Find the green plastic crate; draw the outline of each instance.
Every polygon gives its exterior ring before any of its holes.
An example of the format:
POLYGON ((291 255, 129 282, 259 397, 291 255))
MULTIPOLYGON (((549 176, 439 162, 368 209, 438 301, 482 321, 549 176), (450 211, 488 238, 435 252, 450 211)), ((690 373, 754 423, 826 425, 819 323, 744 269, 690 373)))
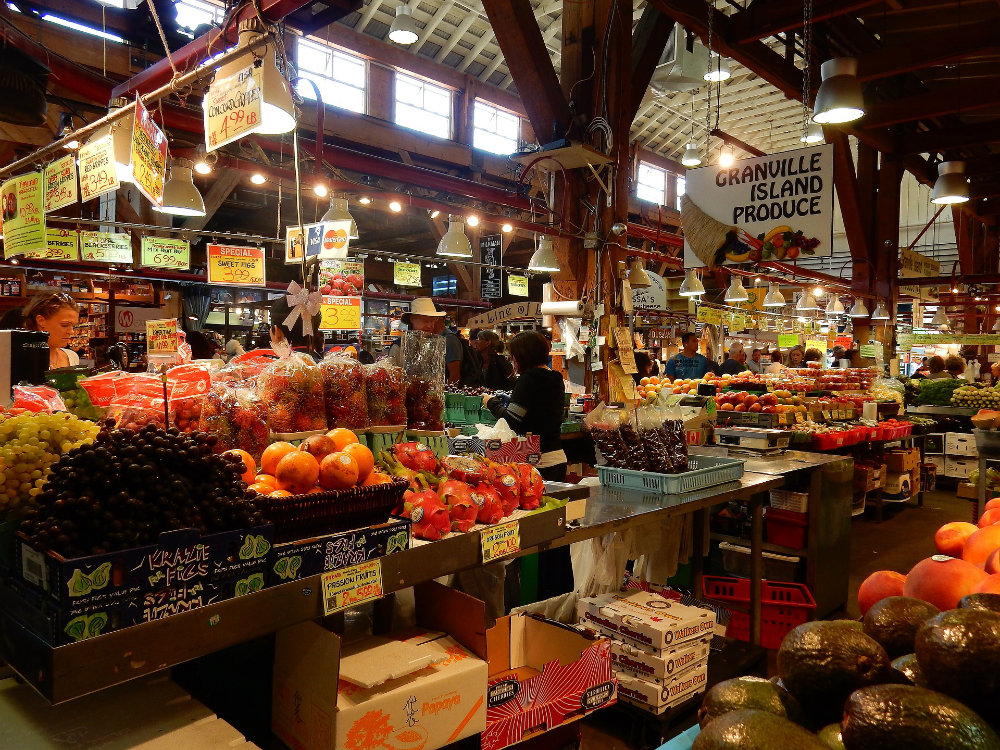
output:
POLYGON ((445 393, 445 417, 446 421, 456 424, 464 424, 466 420, 465 409, 465 396, 458 394, 445 393))

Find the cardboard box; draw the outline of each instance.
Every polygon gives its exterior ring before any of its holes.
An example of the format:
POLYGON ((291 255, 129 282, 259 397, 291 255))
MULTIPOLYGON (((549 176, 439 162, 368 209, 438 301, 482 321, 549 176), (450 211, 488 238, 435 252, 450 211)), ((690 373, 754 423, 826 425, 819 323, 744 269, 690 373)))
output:
POLYGON ((612 705, 616 700, 616 684, 611 669, 609 640, 582 633, 567 626, 527 614, 519 614, 501 618, 487 633, 489 660, 489 684, 487 694, 487 725, 481 740, 482 750, 500 750, 536 734, 580 718, 600 708, 612 705))
POLYGON ((948 432, 945 436, 945 454, 950 455, 959 456, 978 457, 978 451, 975 436, 967 433, 960 433, 948 432))
POLYGON ((577 606, 578 620, 584 625, 653 654, 659 654, 678 644, 712 635, 716 622, 714 613, 705 609, 667 600, 655 592, 640 592, 625 594, 611 593, 595 597, 580 599, 577 606))
POLYGON ((938 477, 939 476, 946 476, 946 458, 943 454, 939 455, 925 455, 925 462, 932 464, 936 467, 938 477))
POLYGON ((920 462, 919 450, 915 448, 908 449, 898 449, 887 451, 884 456, 886 465, 889 471, 898 473, 907 472, 917 467, 920 462))
POLYGON ((960 482, 957 486, 957 490, 956 494, 958 498, 969 499, 978 499, 978 489, 976 485, 968 482, 960 482))
POLYGON ((924 448, 925 456, 929 454, 938 454, 943 455, 945 451, 946 433, 930 433, 925 436, 924 448))
POLYGON ((965 479, 969 477, 973 471, 978 469, 979 464, 978 459, 970 458, 954 458, 947 455, 945 463, 945 476, 965 479))
POLYGON ((432 750, 486 730, 486 688, 487 682, 485 605, 474 598, 435 583, 416 586, 416 613, 419 630, 386 638, 368 638, 344 646, 340 637, 317 623, 308 622, 282 630, 277 634, 272 705, 272 731, 293 750, 335 750, 341 748, 409 747, 432 750))
POLYGON ((888 472, 886 478, 886 483, 884 491, 886 499, 893 500, 900 500, 908 498, 912 495, 912 479, 910 473, 898 473, 888 472))
POLYGON ((641 678, 623 674, 618 675, 619 694, 622 700, 645 709, 654 714, 659 714, 704 692, 707 685, 707 662, 698 668, 679 674, 660 684, 648 681, 641 678))
POLYGON ((659 655, 650 654, 627 643, 613 640, 611 647, 611 659, 612 669, 618 674, 629 674, 651 682, 660 683, 688 670, 698 668, 707 658, 710 652, 711 636, 700 640, 680 645, 659 655))
POLYGON ((868 492, 884 486, 886 476, 888 469, 886 464, 882 464, 877 467, 867 466, 855 464, 855 471, 853 484, 853 488, 858 491, 868 492))

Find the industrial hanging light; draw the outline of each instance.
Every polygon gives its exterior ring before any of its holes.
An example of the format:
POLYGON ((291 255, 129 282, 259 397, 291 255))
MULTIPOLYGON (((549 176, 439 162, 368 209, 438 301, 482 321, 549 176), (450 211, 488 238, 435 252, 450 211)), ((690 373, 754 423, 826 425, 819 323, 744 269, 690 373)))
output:
POLYGON ((472 258, 471 242, 464 231, 464 223, 460 216, 449 216, 449 228, 442 237, 437 248, 437 255, 441 256, 459 258, 472 258))
POLYGON ((867 318, 869 315, 869 311, 861 298, 857 298, 854 304, 848 314, 850 318, 867 318))
POLYGON ((839 124, 855 121, 865 114, 862 88, 857 78, 858 61, 851 57, 842 57, 825 61, 821 67, 822 83, 816 95, 814 106, 813 121, 822 124, 839 124))
POLYGON ((529 261, 528 270, 532 271, 554 273, 560 270, 559 262, 554 250, 551 237, 543 234, 539 239, 537 248, 529 261))
POLYGON ((876 308, 871 316, 871 320, 889 320, 890 316, 886 308, 881 300, 878 300, 876 308))
POLYGON ((389 30, 388 37, 392 42, 402 45, 409 45, 415 43, 419 37, 419 28, 412 16, 411 10, 405 2, 397 6, 395 14, 389 30))
MULTIPOLYGON (((72 113, 65 111, 60 114, 59 124, 57 132, 57 139, 62 139, 71 135, 75 129, 72 113)), ((79 149, 80 145, 79 140, 73 139, 64 144, 63 148, 74 151, 79 149)))
POLYGON ((731 147, 727 150, 724 144, 720 151, 718 162, 719 166, 726 168, 732 166, 735 161, 735 155, 734 151, 731 147))
POLYGON ((632 261, 630 270, 627 276, 627 279, 633 289, 646 288, 651 287, 651 281, 643 266, 643 262, 640 258, 636 258, 632 261))
POLYGON ((746 290, 743 286, 740 277, 735 274, 731 276, 731 283, 724 296, 724 301, 728 303, 734 303, 747 301, 749 296, 746 290))
POLYGON ((937 327, 948 325, 949 321, 944 307, 940 305, 937 309, 933 318, 932 317, 931 325, 937 327))
POLYGON ((940 205, 963 203, 969 201, 969 192, 968 183, 965 173, 965 161, 949 161, 938 164, 938 175, 933 188, 931 202, 940 205))
POLYGON ((797 312, 811 311, 820 310, 819 306, 812 293, 808 288, 805 288, 797 303, 795 308, 797 312))
POLYGON ((348 233, 348 239, 358 239, 359 235, 357 225, 353 217, 348 210, 348 200, 345 198, 331 197, 329 207, 322 217, 320 222, 350 222, 348 233))
POLYGON ((782 307, 787 303, 781 292, 777 283, 771 282, 768 291, 765 296, 763 304, 766 307, 782 307))
POLYGON ((728 80, 731 76, 728 59, 723 57, 717 52, 712 52, 710 58, 709 65, 704 76, 704 80, 712 82, 722 82, 728 80))
POLYGON ((199 144, 195 150, 195 156, 193 170, 200 175, 207 175, 211 173, 213 168, 213 164, 217 161, 217 156, 216 152, 208 153, 204 144, 199 144))
POLYGON ((682 165, 688 167, 696 167, 702 164, 702 159, 699 150, 693 142, 689 142, 686 147, 681 159, 682 165))
POLYGON ((837 294, 831 293, 829 302, 825 310, 826 317, 835 317, 844 313, 845 309, 837 294))
POLYGON ((178 216, 199 217, 206 215, 204 200, 198 189, 193 183, 192 163, 185 159, 176 159, 171 162, 169 176, 164 185, 163 192, 162 205, 153 204, 153 209, 159 212, 178 216))
POLYGON ((805 130, 800 138, 800 142, 809 144, 813 144, 823 142, 825 139, 821 124, 814 122, 808 124, 805 130))
POLYGON ((699 296, 705 294, 705 288, 703 283, 697 275, 695 269, 688 269, 687 273, 678 290, 678 295, 686 297, 699 296))

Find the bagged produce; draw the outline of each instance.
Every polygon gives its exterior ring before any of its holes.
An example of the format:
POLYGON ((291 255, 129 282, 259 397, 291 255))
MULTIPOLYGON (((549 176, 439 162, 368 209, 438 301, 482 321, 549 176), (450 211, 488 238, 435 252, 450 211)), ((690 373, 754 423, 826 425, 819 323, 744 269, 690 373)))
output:
POLYGON ((232 449, 246 450, 258 463, 269 442, 269 431, 267 423, 267 411, 263 402, 251 388, 232 383, 218 383, 212 387, 202 404, 199 425, 200 430, 216 436, 215 451, 220 453, 232 449))
POLYGON ((88 393, 80 384, 88 372, 88 368, 79 366, 50 370, 47 375, 47 382, 58 390, 67 411, 81 418, 96 421, 104 418, 106 411, 95 407, 92 403, 88 393))
POLYGON ((444 337, 417 331, 407 331, 402 343, 404 370, 407 376, 406 400, 407 424, 410 429, 436 431, 444 430, 444 380, 446 344, 444 337))
POLYGON ((267 410, 267 422, 271 432, 289 434, 327 429, 324 396, 323 377, 319 367, 308 356, 293 352, 290 356, 275 361, 266 367, 257 380, 257 393, 267 410))
POLYGON ((137 430, 148 424, 166 428, 164 385, 160 376, 146 373, 140 374, 127 374, 115 381, 115 395, 109 408, 108 417, 115 420, 115 427, 137 430))
POLYGON ((12 407, 23 409, 36 413, 47 413, 51 414, 58 411, 67 411, 66 406, 57 390, 49 386, 15 385, 13 389, 13 400, 12 407))
POLYGON ((405 404, 406 378, 403 370, 386 358, 365 367, 365 376, 369 423, 373 426, 405 426, 407 421, 405 404))
POLYGON ((213 373, 213 382, 239 382, 253 379, 257 377, 270 365, 279 359, 279 355, 272 349, 256 349, 234 357, 223 367, 213 373))
POLYGON ((364 366, 352 357, 331 353, 319 364, 323 379, 325 410, 328 428, 343 427, 360 430, 368 425, 368 407, 364 366))
POLYGON ((584 423, 591 434, 596 446, 598 463, 617 468, 628 468, 628 452, 619 430, 624 415, 619 409, 607 406, 602 402, 585 418, 584 423))

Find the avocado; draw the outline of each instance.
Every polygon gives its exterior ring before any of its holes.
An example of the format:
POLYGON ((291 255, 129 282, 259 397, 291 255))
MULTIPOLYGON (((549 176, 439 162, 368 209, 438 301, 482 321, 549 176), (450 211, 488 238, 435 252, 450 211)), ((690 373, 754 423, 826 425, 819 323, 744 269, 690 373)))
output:
POLYGON ((819 739, 826 743, 831 750, 845 750, 841 734, 841 727, 839 723, 834 723, 826 726, 817 733, 819 739))
POLYGON ((856 689, 892 680, 890 661, 883 646, 857 628, 839 622, 814 621, 797 626, 786 635, 778 651, 777 660, 778 671, 785 686, 799 701, 818 727, 839 719, 844 700, 856 689))
POLYGON ((897 671, 903 674, 913 686, 928 688, 929 687, 925 678, 921 670, 915 654, 911 653, 898 657, 892 661, 892 667, 897 671))
POLYGON ((1000 594, 988 593, 979 593, 975 594, 970 594, 962 598, 958 607, 965 609, 976 609, 1000 612, 1000 594))
POLYGON ((765 711, 749 710, 731 711, 716 718, 704 727, 693 743, 692 750, 793 750, 829 750, 829 746, 813 734, 795 723, 765 711))
POLYGON ((803 711, 796 700, 785 690, 766 679, 750 676, 744 676, 723 681, 711 688, 706 695, 698 712, 698 723, 703 727, 720 715, 736 710, 749 709, 765 711, 801 724, 805 722, 803 711))
POLYGON ((980 716, 963 704, 947 695, 923 688, 897 685, 879 685, 860 689, 852 694, 844 707, 842 735, 846 750, 993 750, 1000 748, 1000 738, 980 716))
POLYGON ((864 632, 882 645, 891 659, 913 652, 916 633, 920 626, 927 620, 940 612, 936 607, 924 601, 908 597, 892 596, 883 599, 874 604, 864 616, 863 626, 864 632))
POLYGON ((915 652, 921 669, 930 687, 955 698, 994 721, 1000 720, 997 707, 1000 700, 1000 613, 975 609, 957 609, 941 613, 923 624, 917 634, 915 652))

